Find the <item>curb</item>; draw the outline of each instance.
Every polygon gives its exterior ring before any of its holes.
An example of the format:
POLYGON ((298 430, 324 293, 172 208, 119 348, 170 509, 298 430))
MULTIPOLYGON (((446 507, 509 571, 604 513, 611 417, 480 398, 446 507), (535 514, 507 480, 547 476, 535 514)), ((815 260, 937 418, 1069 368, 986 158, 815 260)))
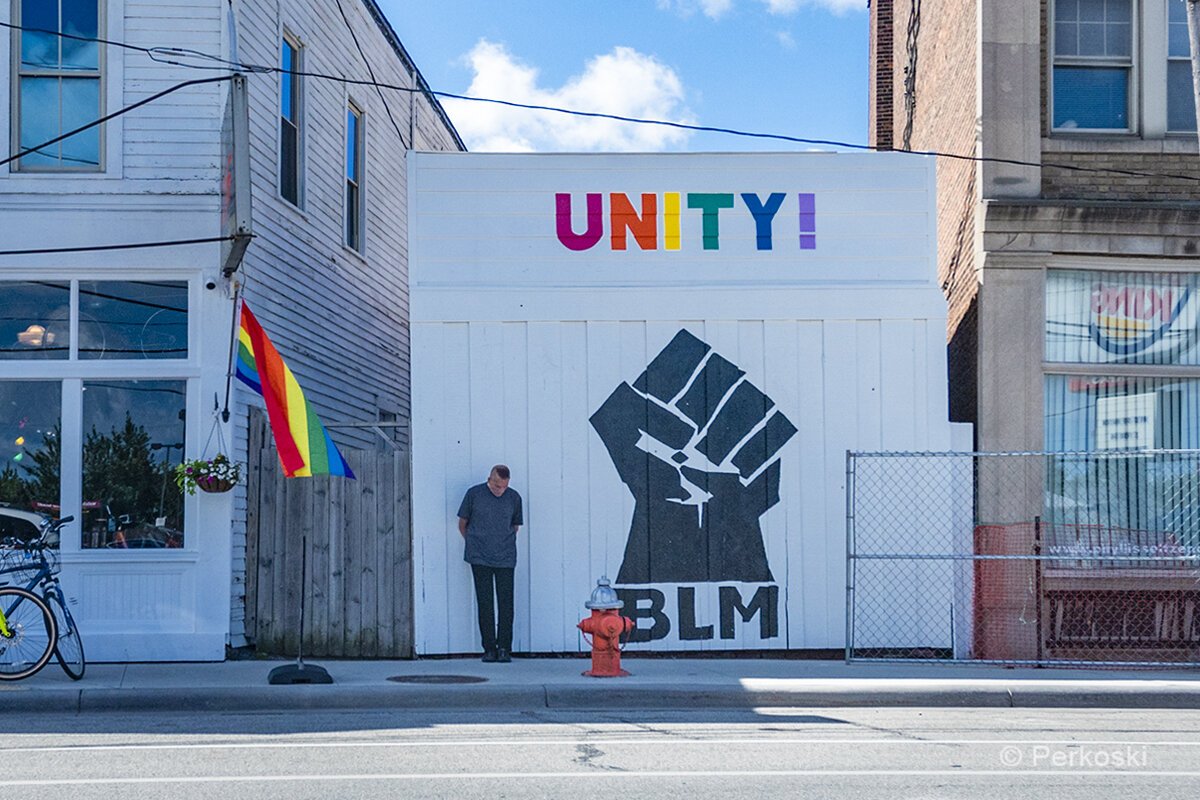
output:
POLYGON ((92 689, 11 691, 3 694, 3 707, 8 711, 67 714, 126 712, 249 712, 315 710, 667 710, 854 707, 1200 709, 1200 688, 1189 690, 1130 687, 1026 687, 1000 684, 986 687, 927 688, 890 686, 841 688, 751 689, 730 686, 681 688, 677 685, 655 685, 575 687, 538 684, 526 686, 301 686, 218 688, 92 689))

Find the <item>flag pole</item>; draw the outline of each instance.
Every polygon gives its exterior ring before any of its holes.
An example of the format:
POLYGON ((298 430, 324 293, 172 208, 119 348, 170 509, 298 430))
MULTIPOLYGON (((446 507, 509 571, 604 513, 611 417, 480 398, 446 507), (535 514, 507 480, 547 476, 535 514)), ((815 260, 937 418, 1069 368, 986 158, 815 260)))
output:
POLYGON ((284 665, 271 670, 268 677, 268 683, 272 685, 321 684, 330 684, 334 681, 326 669, 318 665, 306 665, 303 660, 303 642, 305 630, 305 620, 307 576, 307 536, 302 536, 301 570, 299 639, 296 663, 284 665))

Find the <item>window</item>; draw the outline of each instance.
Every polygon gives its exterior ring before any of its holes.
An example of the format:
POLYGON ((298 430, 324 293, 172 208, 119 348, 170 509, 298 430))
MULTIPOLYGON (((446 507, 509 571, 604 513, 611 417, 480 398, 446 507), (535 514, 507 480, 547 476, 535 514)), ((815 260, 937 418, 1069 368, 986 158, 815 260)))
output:
POLYGON ((347 108, 345 182, 345 245, 361 252, 363 235, 363 183, 362 179, 363 165, 363 112, 350 102, 347 108))
POLYGON ((0 315, 0 360, 111 360, 188 359, 188 283, 184 281, 33 281, 27 282, 0 282, 3 311, 0 315))
POLYGON ((58 517, 60 497, 62 385, 59 381, 38 381, 0 380, 0 505, 27 513, 43 513, 58 517))
POLYGON ((1200 276, 1195 273, 1166 273, 1064 270, 1054 269, 1047 273, 1045 356, 1047 362, 1086 364, 1159 365, 1200 366, 1200 276))
POLYGON ((1085 454, 1052 458, 1047 464, 1047 521, 1124 531, 1140 537, 1169 531, 1176 542, 1200 546, 1200 506, 1195 505, 1195 461, 1166 454, 1149 455, 1138 451, 1200 448, 1200 275, 1181 273, 1052 269, 1047 273, 1044 396, 1044 435, 1048 452, 1085 454))
MULTIPOLYGON (((13 136, 21 150, 33 147, 102 117, 102 59, 99 44, 28 30, 14 33, 15 75, 13 106, 13 136)), ((99 0, 16 0, 16 23, 26 28, 54 31, 82 37, 98 37, 100 32, 99 0)), ((57 143, 38 149, 15 162, 19 171, 99 171, 102 167, 102 126, 95 126, 57 143)))
POLYGON ((298 207, 301 203, 301 180, 302 146, 301 126, 302 118, 302 94, 303 80, 300 75, 289 74, 302 70, 302 49, 298 42, 286 33, 281 42, 280 104, 280 139, 279 143, 280 173, 280 196, 298 207))
POLYGON ((1168 27, 1167 103, 1167 127, 1169 131, 1191 132, 1196 130, 1196 123, 1186 2, 1169 2, 1168 27))
POLYGON ((1169 133, 1189 133, 1196 130, 1191 75, 1186 0, 1053 0, 1050 13, 1051 65, 1050 116, 1054 133, 1069 134, 1076 131, 1118 133, 1136 133, 1153 140, 1169 133))
POLYGON ((82 281, 79 286, 79 336, 78 357, 83 360, 106 359, 162 359, 187 357, 187 283, 167 281, 153 282, 115 281, 95 282, 82 281))
POLYGON ((186 383, 182 381, 154 380, 127 381, 100 380, 83 383, 83 537, 83 548, 174 548, 183 547, 183 495, 174 481, 174 468, 182 461, 185 442, 186 383))
POLYGON ((1133 83, 1133 39, 1132 0, 1057 0, 1054 7, 1053 127, 1057 129, 1077 129, 1130 130, 1131 87, 1133 83))
POLYGON ((183 280, 70 280, 50 281, 0 281, 0 509, 7 505, 12 514, 75 515, 81 522, 83 548, 178 548, 184 546, 184 498, 172 474, 186 453, 189 390, 194 391, 200 368, 189 360, 190 294, 196 283, 183 280))
POLYGON ((66 282, 38 282, 7 282, 0 285, 0 294, 4 299, 3 310, 0 314, 0 359, 9 360, 68 359, 70 347, 70 285, 66 282))

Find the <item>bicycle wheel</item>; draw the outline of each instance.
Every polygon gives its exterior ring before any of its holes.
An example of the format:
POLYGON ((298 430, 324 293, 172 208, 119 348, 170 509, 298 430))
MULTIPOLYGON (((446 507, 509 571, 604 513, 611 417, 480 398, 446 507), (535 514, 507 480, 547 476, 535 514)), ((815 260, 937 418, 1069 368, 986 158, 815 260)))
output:
POLYGON ((63 670, 72 680, 81 680, 84 674, 86 665, 82 640, 75 622, 67 606, 60 586, 54 585, 42 597, 53 612, 58 630, 54 652, 56 659, 63 670))
POLYGON ((42 599, 27 590, 12 586, 0 587, 0 608, 6 621, 7 635, 0 633, 0 680, 17 680, 31 676, 44 667, 52 655, 57 635, 57 627, 53 613, 42 599))

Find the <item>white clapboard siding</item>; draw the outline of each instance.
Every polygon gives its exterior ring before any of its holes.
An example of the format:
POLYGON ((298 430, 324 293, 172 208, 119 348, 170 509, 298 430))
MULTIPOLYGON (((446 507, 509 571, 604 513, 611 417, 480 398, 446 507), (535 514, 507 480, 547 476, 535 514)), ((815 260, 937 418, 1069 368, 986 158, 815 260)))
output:
MULTIPOLYGON (((425 149, 459 149, 462 145, 442 112, 422 93, 410 103, 409 93, 385 92, 394 127, 378 93, 366 86, 345 87, 334 81, 303 79, 303 196, 300 210, 278 196, 279 76, 269 75, 250 78, 252 185, 256 237, 245 258, 246 297, 325 423, 376 421, 381 409, 407 418, 410 398, 408 305, 406 151, 409 146, 410 108, 417 108, 416 146, 425 149), (365 113, 364 174, 366 191, 364 253, 357 253, 343 246, 345 116, 350 99, 365 113)), ((304 70, 368 80, 368 71, 335 4, 313 0, 278 0, 274 2, 237 2, 240 57, 250 63, 279 64, 279 32, 285 29, 303 41, 304 70)), ((363 0, 343 1, 343 5, 378 82, 409 87, 421 85, 420 76, 403 60, 363 0)), ((245 568, 245 533, 244 494, 235 498, 232 636, 243 636, 245 568)), ((382 444, 376 432, 333 428, 329 431, 339 446, 376 448, 382 444)), ((239 420, 247 417, 247 404, 262 405, 257 397, 240 385, 236 392, 239 420)), ((236 449, 243 459, 247 444, 244 424, 238 429, 236 449)))
MULTIPOLYGON (((633 381, 682 329, 740 368, 792 423, 797 432, 780 451, 781 499, 759 519, 773 583, 749 584, 718 580, 630 585, 618 588, 661 591, 673 633, 661 640, 629 644, 632 650, 840 649, 845 644, 846 454, 848 450, 947 450, 952 443, 947 407, 944 331, 945 307, 935 279, 932 163, 920 159, 831 155, 518 156, 413 154, 410 199, 413 222, 413 448, 416 652, 459 653, 479 650, 473 591, 455 516, 463 493, 499 462, 513 468, 512 486, 525 497, 525 525, 518 536, 516 650, 566 653, 586 646, 575 626, 597 577, 618 578, 635 503, 589 419, 620 383, 633 381), (605 233, 593 249, 571 252, 556 240, 554 195, 571 191, 575 231, 584 229, 583 193, 809 191, 817 194, 817 250, 800 250, 796 237, 798 202, 776 218, 773 250, 757 251, 755 223, 743 207, 720 217, 720 250, 701 249, 697 214, 684 220, 681 250, 610 250, 606 203, 605 233), (779 635, 762 638, 757 617, 745 623, 735 615, 732 638, 722 638, 720 590, 737 589, 743 601, 777 586, 779 635), (681 639, 679 604, 690 597, 695 627, 715 626, 712 638, 681 639)), ((950 632, 928 630, 918 622, 951 597, 949 580, 928 587, 912 609, 896 607, 889 631, 915 641, 942 641, 950 632)), ((953 534, 952 522, 931 516, 925 525, 932 546, 953 534)))
MULTIPOLYGON (((277 197, 278 75, 249 74, 252 191, 255 234, 242 271, 248 299, 324 420, 331 423, 374 421, 381 410, 406 417, 409 401, 406 149, 461 149, 461 143, 436 101, 424 93, 391 92, 387 96, 399 135, 375 90, 309 79, 304 91, 305 208, 294 209, 277 197), (343 247, 345 112, 350 97, 365 111, 365 252, 356 254, 343 247)), ((98 175, 32 175, 0 171, 0 224, 11 249, 212 237, 219 231, 221 129, 228 88, 218 83, 184 88, 106 123, 106 172, 98 175)), ((335 4, 324 0, 235 0, 239 57, 249 63, 278 65, 280 32, 284 26, 304 39, 307 69, 364 80, 369 73, 335 4)), ((141 47, 183 48, 228 57, 231 38, 225 0, 106 0, 106 38, 141 47)), ((200 246, 0 259, 0 275, 62 274, 136 278, 149 270, 199 282, 217 278, 217 246, 200 246)), ((106 111, 111 112, 181 83, 220 73, 160 63, 137 51, 108 47, 105 56, 106 111)), ((342 5, 379 81, 419 89, 425 84, 372 0, 343 0, 342 5)), ((193 311, 201 338, 202 406, 194 418, 207 420, 213 393, 223 393, 232 303, 207 301, 193 311)), ((230 548, 231 606, 228 639, 233 645, 245 644, 246 496, 241 486, 234 494, 231 518, 211 527, 213 547, 230 548)), ((245 462, 247 405, 261 402, 239 386, 235 388, 230 436, 236 459, 245 462)), ((346 447, 378 447, 377 434, 349 435, 334 428, 331 435, 346 447)), ((12 36, 0 36, 0 83, 10 84, 12 36)), ((13 152, 9 125, 0 126, 3 151, 13 152)), ((11 21, 12 4, 0 2, 0 21, 11 21)))

